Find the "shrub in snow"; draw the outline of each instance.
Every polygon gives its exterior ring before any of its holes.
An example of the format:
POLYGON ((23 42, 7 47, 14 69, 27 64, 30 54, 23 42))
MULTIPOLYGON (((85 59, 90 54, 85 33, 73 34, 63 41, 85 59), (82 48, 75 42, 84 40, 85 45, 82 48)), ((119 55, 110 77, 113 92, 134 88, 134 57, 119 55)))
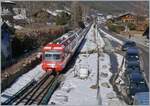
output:
POLYGON ((88 77, 89 75, 89 70, 86 68, 80 68, 77 73, 77 74, 80 79, 84 79, 88 77))
POLYGON ((107 65, 103 65, 102 68, 105 69, 107 68, 107 65))
POLYGON ((116 98, 116 94, 113 92, 109 92, 111 93, 107 93, 107 98, 110 99, 116 98))
POLYGON ((104 78, 108 77, 108 74, 106 73, 101 72, 100 76, 104 78))
POLYGON ((106 82, 105 82, 101 84, 103 87, 110 88, 109 84, 106 82))

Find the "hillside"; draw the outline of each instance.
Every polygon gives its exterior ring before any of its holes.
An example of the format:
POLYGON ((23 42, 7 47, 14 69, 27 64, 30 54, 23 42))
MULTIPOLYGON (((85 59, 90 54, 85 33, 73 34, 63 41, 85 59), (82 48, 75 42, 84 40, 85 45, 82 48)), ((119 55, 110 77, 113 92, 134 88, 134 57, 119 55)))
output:
POLYGON ((96 2, 91 1, 87 1, 85 2, 80 2, 82 3, 89 6, 94 9, 96 9, 104 13, 110 14, 111 13, 115 14, 115 13, 117 14, 121 12, 128 12, 126 11, 134 12, 138 14, 148 14, 149 8, 148 9, 149 5, 148 1, 94 1, 96 2))
MULTIPOLYGON (((91 8, 96 9, 103 13, 108 14, 117 14, 121 12, 128 12, 126 11, 134 12, 138 14, 147 14, 148 16, 149 6, 149 2, 147 1, 81 1, 79 2, 83 5, 85 5, 91 8)), ((62 1, 16 1, 17 7, 24 7, 29 9, 29 12, 37 11, 38 9, 43 8, 50 8, 51 10, 58 9, 64 9, 64 7, 71 8, 71 6, 72 2, 70 1, 64 1, 66 2, 62 1)))

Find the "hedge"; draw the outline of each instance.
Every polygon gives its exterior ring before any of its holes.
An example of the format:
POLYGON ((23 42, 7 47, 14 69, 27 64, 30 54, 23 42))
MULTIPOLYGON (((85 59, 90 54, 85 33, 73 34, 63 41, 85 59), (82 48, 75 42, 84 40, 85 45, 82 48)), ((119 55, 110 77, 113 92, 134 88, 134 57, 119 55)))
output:
POLYGON ((40 47, 41 46, 45 45, 49 42, 53 41, 53 40, 58 38, 59 37, 68 30, 67 29, 66 27, 54 27, 56 28, 52 28, 47 31, 41 31, 43 30, 38 31, 28 32, 24 32, 16 33, 14 38, 12 40, 12 51, 13 57, 17 57, 20 56, 26 52, 27 52, 40 47))
POLYGON ((124 26, 115 24, 116 25, 112 24, 108 24, 108 28, 112 31, 119 33, 120 31, 124 31, 125 30, 124 26))

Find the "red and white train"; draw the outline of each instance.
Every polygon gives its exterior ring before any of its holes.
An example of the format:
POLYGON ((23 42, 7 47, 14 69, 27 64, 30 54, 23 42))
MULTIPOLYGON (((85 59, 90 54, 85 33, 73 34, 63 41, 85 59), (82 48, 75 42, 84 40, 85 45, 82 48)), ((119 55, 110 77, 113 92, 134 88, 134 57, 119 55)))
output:
POLYGON ((77 49, 84 38, 89 29, 91 25, 89 25, 89 26, 83 29, 81 29, 77 31, 71 32, 70 35, 64 36, 63 36, 60 38, 51 43, 47 44, 44 48, 43 46, 42 53, 42 69, 46 71, 46 72, 51 71, 53 71, 57 73, 61 72, 66 66, 69 61, 77 49))

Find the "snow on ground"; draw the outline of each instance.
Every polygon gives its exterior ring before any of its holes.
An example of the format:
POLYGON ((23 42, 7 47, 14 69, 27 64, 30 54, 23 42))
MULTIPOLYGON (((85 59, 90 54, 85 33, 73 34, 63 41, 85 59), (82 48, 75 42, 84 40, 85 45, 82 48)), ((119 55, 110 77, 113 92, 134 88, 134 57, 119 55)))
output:
MULTIPOLYGON (((97 106, 99 105, 97 97, 97 89, 95 85, 96 85, 97 77, 97 53, 92 53, 94 54, 79 54, 79 55, 73 68, 72 68, 64 75, 65 77, 64 81, 61 84, 59 88, 55 91, 50 100, 48 104, 50 105, 52 104, 64 106, 85 106, 83 105, 90 106, 97 106), (82 68, 86 68, 89 70, 89 74, 88 78, 84 79, 82 79, 78 76, 75 74, 82 68)), ((124 102, 120 101, 117 97, 115 92, 114 92, 112 87, 109 81, 112 75, 112 74, 110 71, 110 58, 108 54, 104 53, 102 53, 99 59, 100 61, 100 83, 99 81, 100 89, 100 95, 102 102, 101 104, 107 106, 114 105, 112 106, 120 105, 124 105, 124 102)), ((96 45, 92 42, 93 38, 93 24, 92 26, 86 37, 86 42, 81 51, 83 51, 90 50, 94 48, 96 49, 96 45)), ((103 40, 104 39, 100 38, 98 39, 102 47, 105 45, 103 40)))
POLYGON ((99 30, 96 30, 97 38, 98 42, 97 42, 99 47, 102 48, 105 46, 105 43, 103 39, 98 31, 99 30))
POLYGON ((86 42, 86 43, 81 50, 81 52, 87 51, 88 49, 88 51, 92 50, 96 50, 96 46, 97 46, 95 43, 94 38, 94 34, 93 34, 95 30, 95 35, 97 36, 95 36, 97 40, 97 42, 100 48, 104 47, 105 45, 104 41, 100 35, 97 29, 96 31, 94 28, 94 23, 91 27, 91 28, 87 34, 86 38, 85 36, 86 42))
POLYGON ((118 98, 115 91, 113 91, 113 88, 109 81, 111 79, 112 73, 110 71, 111 66, 110 59, 109 55, 105 53, 104 52, 100 58, 100 90, 102 101, 102 105, 107 106, 115 106, 120 105, 118 106, 122 105, 122 106, 126 104, 118 98))
POLYGON ((93 54, 88 57, 88 58, 83 55, 80 55, 78 59, 82 61, 77 61, 75 65, 76 65, 75 69, 77 70, 81 68, 82 67, 86 67, 88 64, 89 71, 91 72, 89 77, 86 79, 81 79, 74 75, 74 69, 70 69, 68 73, 64 76, 66 77, 65 81, 61 83, 61 87, 56 91, 49 102, 49 104, 53 104, 54 103, 58 105, 70 106, 71 105, 81 105, 79 106, 88 105, 92 105, 97 106, 96 93, 96 89, 92 89, 91 86, 96 84, 96 65, 95 67, 96 61, 94 61, 97 56, 96 54, 93 54), (89 62, 90 59, 92 62, 92 64, 87 62, 89 62))
POLYGON ((8 99, 6 96, 12 96, 20 90, 32 80, 34 80, 32 79, 38 80, 45 72, 42 70, 41 65, 42 64, 36 66, 36 67, 25 74, 24 74, 17 79, 13 85, 9 88, 7 88, 3 93, 2 91, 1 98, 1 102, 3 102, 8 99))
POLYGON ((106 37, 119 43, 122 45, 123 43, 124 42, 120 40, 107 33, 101 29, 98 29, 103 33, 104 33, 106 37))
POLYGON ((82 52, 89 50, 95 50, 96 48, 96 44, 94 42, 94 34, 93 36, 94 30, 94 25, 92 25, 91 28, 87 34, 86 38, 85 36, 86 42, 86 43, 83 47, 81 51, 82 52))
MULTIPOLYGON (((118 66, 119 69, 121 66, 121 64, 123 60, 123 56, 117 53, 114 54, 117 56, 118 66)), ((124 66, 123 68, 125 69, 124 66)))
POLYGON ((123 74, 125 70, 125 63, 124 61, 123 66, 122 63, 123 59, 123 56, 119 54, 115 53, 117 57, 118 63, 118 68, 120 68, 121 68, 121 72, 120 70, 119 76, 116 80, 116 83, 120 84, 118 86, 122 83, 124 83, 124 82, 121 77, 122 77, 123 74), (121 66, 121 64, 122 66, 122 69, 121 66))
MULTIPOLYGON (((117 57, 118 63, 118 68, 121 68, 122 63, 123 59, 123 56, 117 53, 115 53, 117 57)), ((122 68, 122 72, 124 72, 125 68, 125 60, 124 62, 122 68)), ((120 74, 122 74, 121 72, 120 74)))

